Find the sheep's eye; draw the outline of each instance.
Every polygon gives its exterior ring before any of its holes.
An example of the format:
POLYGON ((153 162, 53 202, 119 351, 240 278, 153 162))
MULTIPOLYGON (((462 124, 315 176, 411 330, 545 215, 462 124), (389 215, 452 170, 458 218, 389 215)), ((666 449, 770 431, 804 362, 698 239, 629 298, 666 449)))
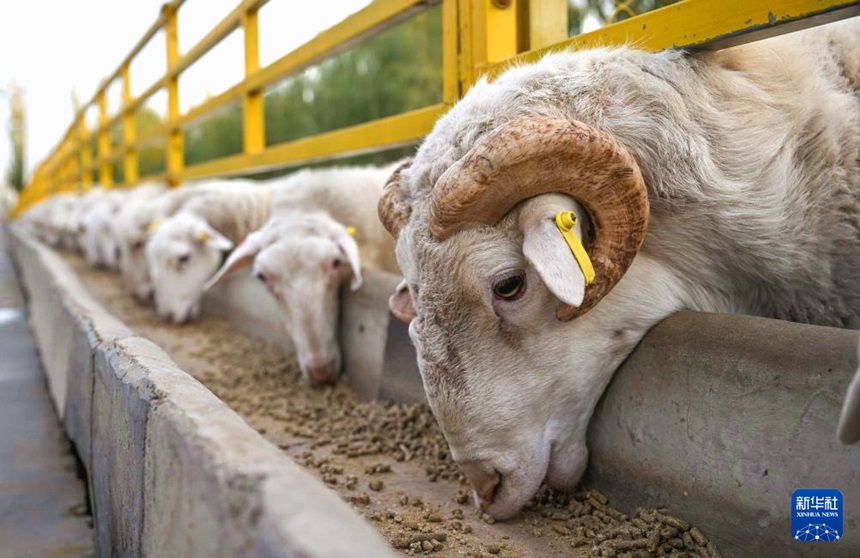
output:
POLYGON ((177 259, 177 261, 179 265, 183 265, 187 263, 188 262, 190 258, 190 254, 181 254, 177 259))
POLYGON ((334 268, 336 268, 340 267, 341 263, 342 263, 340 258, 336 257, 333 261, 332 264, 334 268))
POLYGON ((139 240, 131 244, 131 249, 134 251, 140 250, 144 245, 144 241, 140 240, 139 240))
POLYGON ((516 275, 502 280, 496 283, 493 288, 494 296, 498 299, 509 301, 518 299, 524 291, 525 283, 524 277, 520 275, 516 275))
POLYGON ((262 272, 257 272, 255 275, 256 278, 263 283, 267 283, 267 278, 265 274, 262 272))

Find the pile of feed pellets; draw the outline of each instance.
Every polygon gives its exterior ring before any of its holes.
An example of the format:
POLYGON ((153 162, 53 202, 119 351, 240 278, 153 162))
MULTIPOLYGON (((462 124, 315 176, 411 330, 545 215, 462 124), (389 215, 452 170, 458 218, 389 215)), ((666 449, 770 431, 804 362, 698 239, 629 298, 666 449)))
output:
POLYGON ((317 476, 374 525, 401 554, 483 558, 531 556, 634 557, 659 556, 720 558, 718 548, 697 528, 658 509, 637 509, 631 517, 611 507, 605 496, 595 489, 570 494, 542 488, 527 508, 513 520, 499 522, 475 509, 467 482, 450 455, 446 442, 427 406, 360 401, 344 379, 329 387, 311 388, 302 378, 294 356, 277 346, 240 334, 225 319, 209 315, 182 327, 163 324, 151 309, 139 306, 122 290, 118 276, 89 268, 77 257, 65 256, 106 309, 141 334, 161 345, 182 368, 203 383, 260 433, 317 476))

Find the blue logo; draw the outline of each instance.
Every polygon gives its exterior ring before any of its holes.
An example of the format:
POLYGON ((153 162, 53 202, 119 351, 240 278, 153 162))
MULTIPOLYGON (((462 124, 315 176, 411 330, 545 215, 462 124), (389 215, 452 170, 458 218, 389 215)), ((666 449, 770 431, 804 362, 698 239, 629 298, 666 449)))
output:
POLYGON ((844 505, 841 491, 834 489, 797 489, 792 495, 792 535, 795 540, 802 541, 838 541, 843 535, 843 513, 844 505))

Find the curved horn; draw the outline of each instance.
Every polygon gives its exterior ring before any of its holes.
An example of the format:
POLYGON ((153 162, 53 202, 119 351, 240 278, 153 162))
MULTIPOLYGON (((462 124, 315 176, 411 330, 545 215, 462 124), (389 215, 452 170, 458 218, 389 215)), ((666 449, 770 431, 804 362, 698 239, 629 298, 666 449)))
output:
POLYGON ((385 184, 383 193, 378 202, 378 216, 386 229, 396 240, 400 231, 407 221, 411 213, 411 205, 400 185, 400 179, 402 171, 410 167, 412 163, 411 158, 396 168, 385 184))
POLYGON ((546 193, 561 193, 569 195, 586 207, 594 227, 594 240, 587 248, 596 271, 596 280, 586 288, 584 300, 579 307, 561 305, 557 311, 558 320, 568 321, 586 312, 608 293, 626 272, 644 240, 649 214, 647 191, 637 163, 624 146, 607 134, 579 121, 545 118, 520 118, 501 125, 442 175, 434 187, 430 211, 430 230, 438 239, 444 239, 467 227, 480 224, 494 225, 522 200, 546 193))

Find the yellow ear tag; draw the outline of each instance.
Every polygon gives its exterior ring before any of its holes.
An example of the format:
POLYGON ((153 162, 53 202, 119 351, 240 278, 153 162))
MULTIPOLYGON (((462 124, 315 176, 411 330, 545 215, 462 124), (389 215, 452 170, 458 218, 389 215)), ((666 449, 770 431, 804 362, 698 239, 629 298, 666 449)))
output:
POLYGON ((210 236, 208 232, 204 231, 199 231, 195 236, 195 240, 199 243, 204 243, 209 240, 210 236))
POLYGON ((348 226, 347 225, 346 230, 349 235, 354 238, 356 235, 357 231, 356 227, 352 226, 348 226))
POLYGON ((593 281, 595 277, 595 271, 592 263, 582 243, 574 231, 574 227, 577 222, 576 214, 572 211, 560 211, 555 218, 555 223, 569 247, 573 255, 577 261, 584 275, 586 286, 590 285, 593 281))
POLYGON ((155 233, 158 229, 162 223, 162 219, 156 219, 151 222, 150 223, 147 229, 147 233, 151 235, 155 233))

